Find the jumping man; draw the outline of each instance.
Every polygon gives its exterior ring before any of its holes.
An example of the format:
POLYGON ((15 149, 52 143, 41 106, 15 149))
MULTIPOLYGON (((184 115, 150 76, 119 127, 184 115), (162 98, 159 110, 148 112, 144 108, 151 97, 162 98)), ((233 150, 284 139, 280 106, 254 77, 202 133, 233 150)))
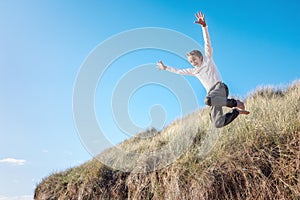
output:
POLYGON ((178 69, 168 66, 164 65, 162 61, 157 62, 158 69, 165 70, 178 74, 194 76, 198 78, 207 91, 207 95, 204 100, 205 104, 211 107, 210 116, 212 122, 216 128, 220 128, 225 126, 232 122, 239 114, 249 114, 250 112, 245 110, 244 103, 238 100, 232 98, 228 99, 229 92, 228 88, 226 84, 222 82, 221 77, 215 64, 212 57, 212 48, 209 35, 208 30, 204 16, 200 11, 195 15, 197 19, 196 23, 202 26, 202 30, 204 39, 205 47, 205 53, 204 57, 199 50, 194 50, 188 53, 187 54, 187 58, 193 68, 182 69, 178 69), (226 106, 232 108, 230 112, 223 114, 222 106, 226 106))

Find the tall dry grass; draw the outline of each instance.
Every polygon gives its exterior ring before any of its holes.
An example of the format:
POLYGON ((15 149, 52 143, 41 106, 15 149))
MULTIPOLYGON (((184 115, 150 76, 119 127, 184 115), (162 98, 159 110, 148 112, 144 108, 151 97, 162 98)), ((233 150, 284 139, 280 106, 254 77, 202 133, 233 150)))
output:
POLYGON ((44 179, 35 189, 35 199, 186 199, 232 199, 236 200, 271 199, 282 199, 293 200, 300 199, 300 82, 298 81, 286 88, 266 87, 257 89, 246 97, 246 106, 252 113, 247 116, 240 116, 232 123, 224 128, 216 130, 211 128, 207 109, 196 111, 181 119, 176 120, 162 131, 151 129, 119 144, 117 149, 127 153, 121 155, 114 149, 109 149, 102 153, 98 158, 105 160, 112 168, 107 167, 99 162, 96 158, 80 166, 59 173, 55 173, 44 179), (150 152, 156 152, 164 148, 164 153, 153 156, 150 152))

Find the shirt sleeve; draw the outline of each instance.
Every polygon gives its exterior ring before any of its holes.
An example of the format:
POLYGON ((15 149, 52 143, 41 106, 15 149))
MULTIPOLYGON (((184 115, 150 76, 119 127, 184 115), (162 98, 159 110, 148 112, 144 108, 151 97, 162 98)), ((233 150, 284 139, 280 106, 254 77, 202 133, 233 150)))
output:
POLYGON ((192 68, 183 69, 179 69, 171 67, 167 66, 169 67, 166 67, 166 70, 173 73, 184 75, 192 75, 190 76, 194 75, 194 69, 192 68))
POLYGON ((212 48, 209 34, 208 29, 208 27, 206 26, 204 27, 202 27, 203 36, 204 40, 204 44, 205 56, 210 58, 212 57, 212 53, 213 49, 212 48))

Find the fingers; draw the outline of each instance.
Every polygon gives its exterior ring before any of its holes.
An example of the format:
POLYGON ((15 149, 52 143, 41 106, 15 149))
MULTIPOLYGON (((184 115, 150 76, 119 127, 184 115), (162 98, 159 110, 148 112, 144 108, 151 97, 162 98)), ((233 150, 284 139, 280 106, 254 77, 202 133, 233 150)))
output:
POLYGON ((161 60, 157 62, 157 68, 161 70, 165 70, 166 68, 166 67, 161 60))
POLYGON ((197 21, 194 21, 194 23, 202 25, 204 28, 206 26, 205 17, 203 13, 201 12, 196 13, 195 15, 197 19, 197 21))
POLYGON ((204 14, 201 12, 199 12, 195 14, 195 16, 197 19, 204 18, 204 14))
POLYGON ((159 67, 161 67, 163 64, 161 60, 159 61, 155 64, 159 67))

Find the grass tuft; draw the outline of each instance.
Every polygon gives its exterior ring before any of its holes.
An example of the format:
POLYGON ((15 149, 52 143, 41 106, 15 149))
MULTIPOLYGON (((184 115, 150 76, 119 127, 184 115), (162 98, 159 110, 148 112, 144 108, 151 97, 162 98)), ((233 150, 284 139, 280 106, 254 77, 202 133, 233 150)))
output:
POLYGON ((260 87, 246 97, 246 106, 252 113, 247 116, 240 116, 231 124, 223 128, 219 132, 211 131, 209 119, 209 109, 205 108, 194 112, 183 118, 176 120, 167 127, 161 131, 150 129, 131 138, 118 145, 116 149, 108 149, 97 157, 105 159, 111 166, 117 166, 124 163, 124 168, 120 169, 116 168, 112 169, 99 162, 96 158, 80 166, 72 168, 62 172, 52 174, 41 181, 35 190, 35 199, 171 199, 208 199, 221 200, 232 199, 236 200, 269 199, 286 199, 293 200, 300 199, 300 81, 297 81, 285 88, 267 87, 260 87), (171 150, 159 156, 150 153, 167 147, 171 150), (128 154, 119 155, 120 150, 128 154), (176 158, 172 162, 168 162, 170 158, 176 158))

